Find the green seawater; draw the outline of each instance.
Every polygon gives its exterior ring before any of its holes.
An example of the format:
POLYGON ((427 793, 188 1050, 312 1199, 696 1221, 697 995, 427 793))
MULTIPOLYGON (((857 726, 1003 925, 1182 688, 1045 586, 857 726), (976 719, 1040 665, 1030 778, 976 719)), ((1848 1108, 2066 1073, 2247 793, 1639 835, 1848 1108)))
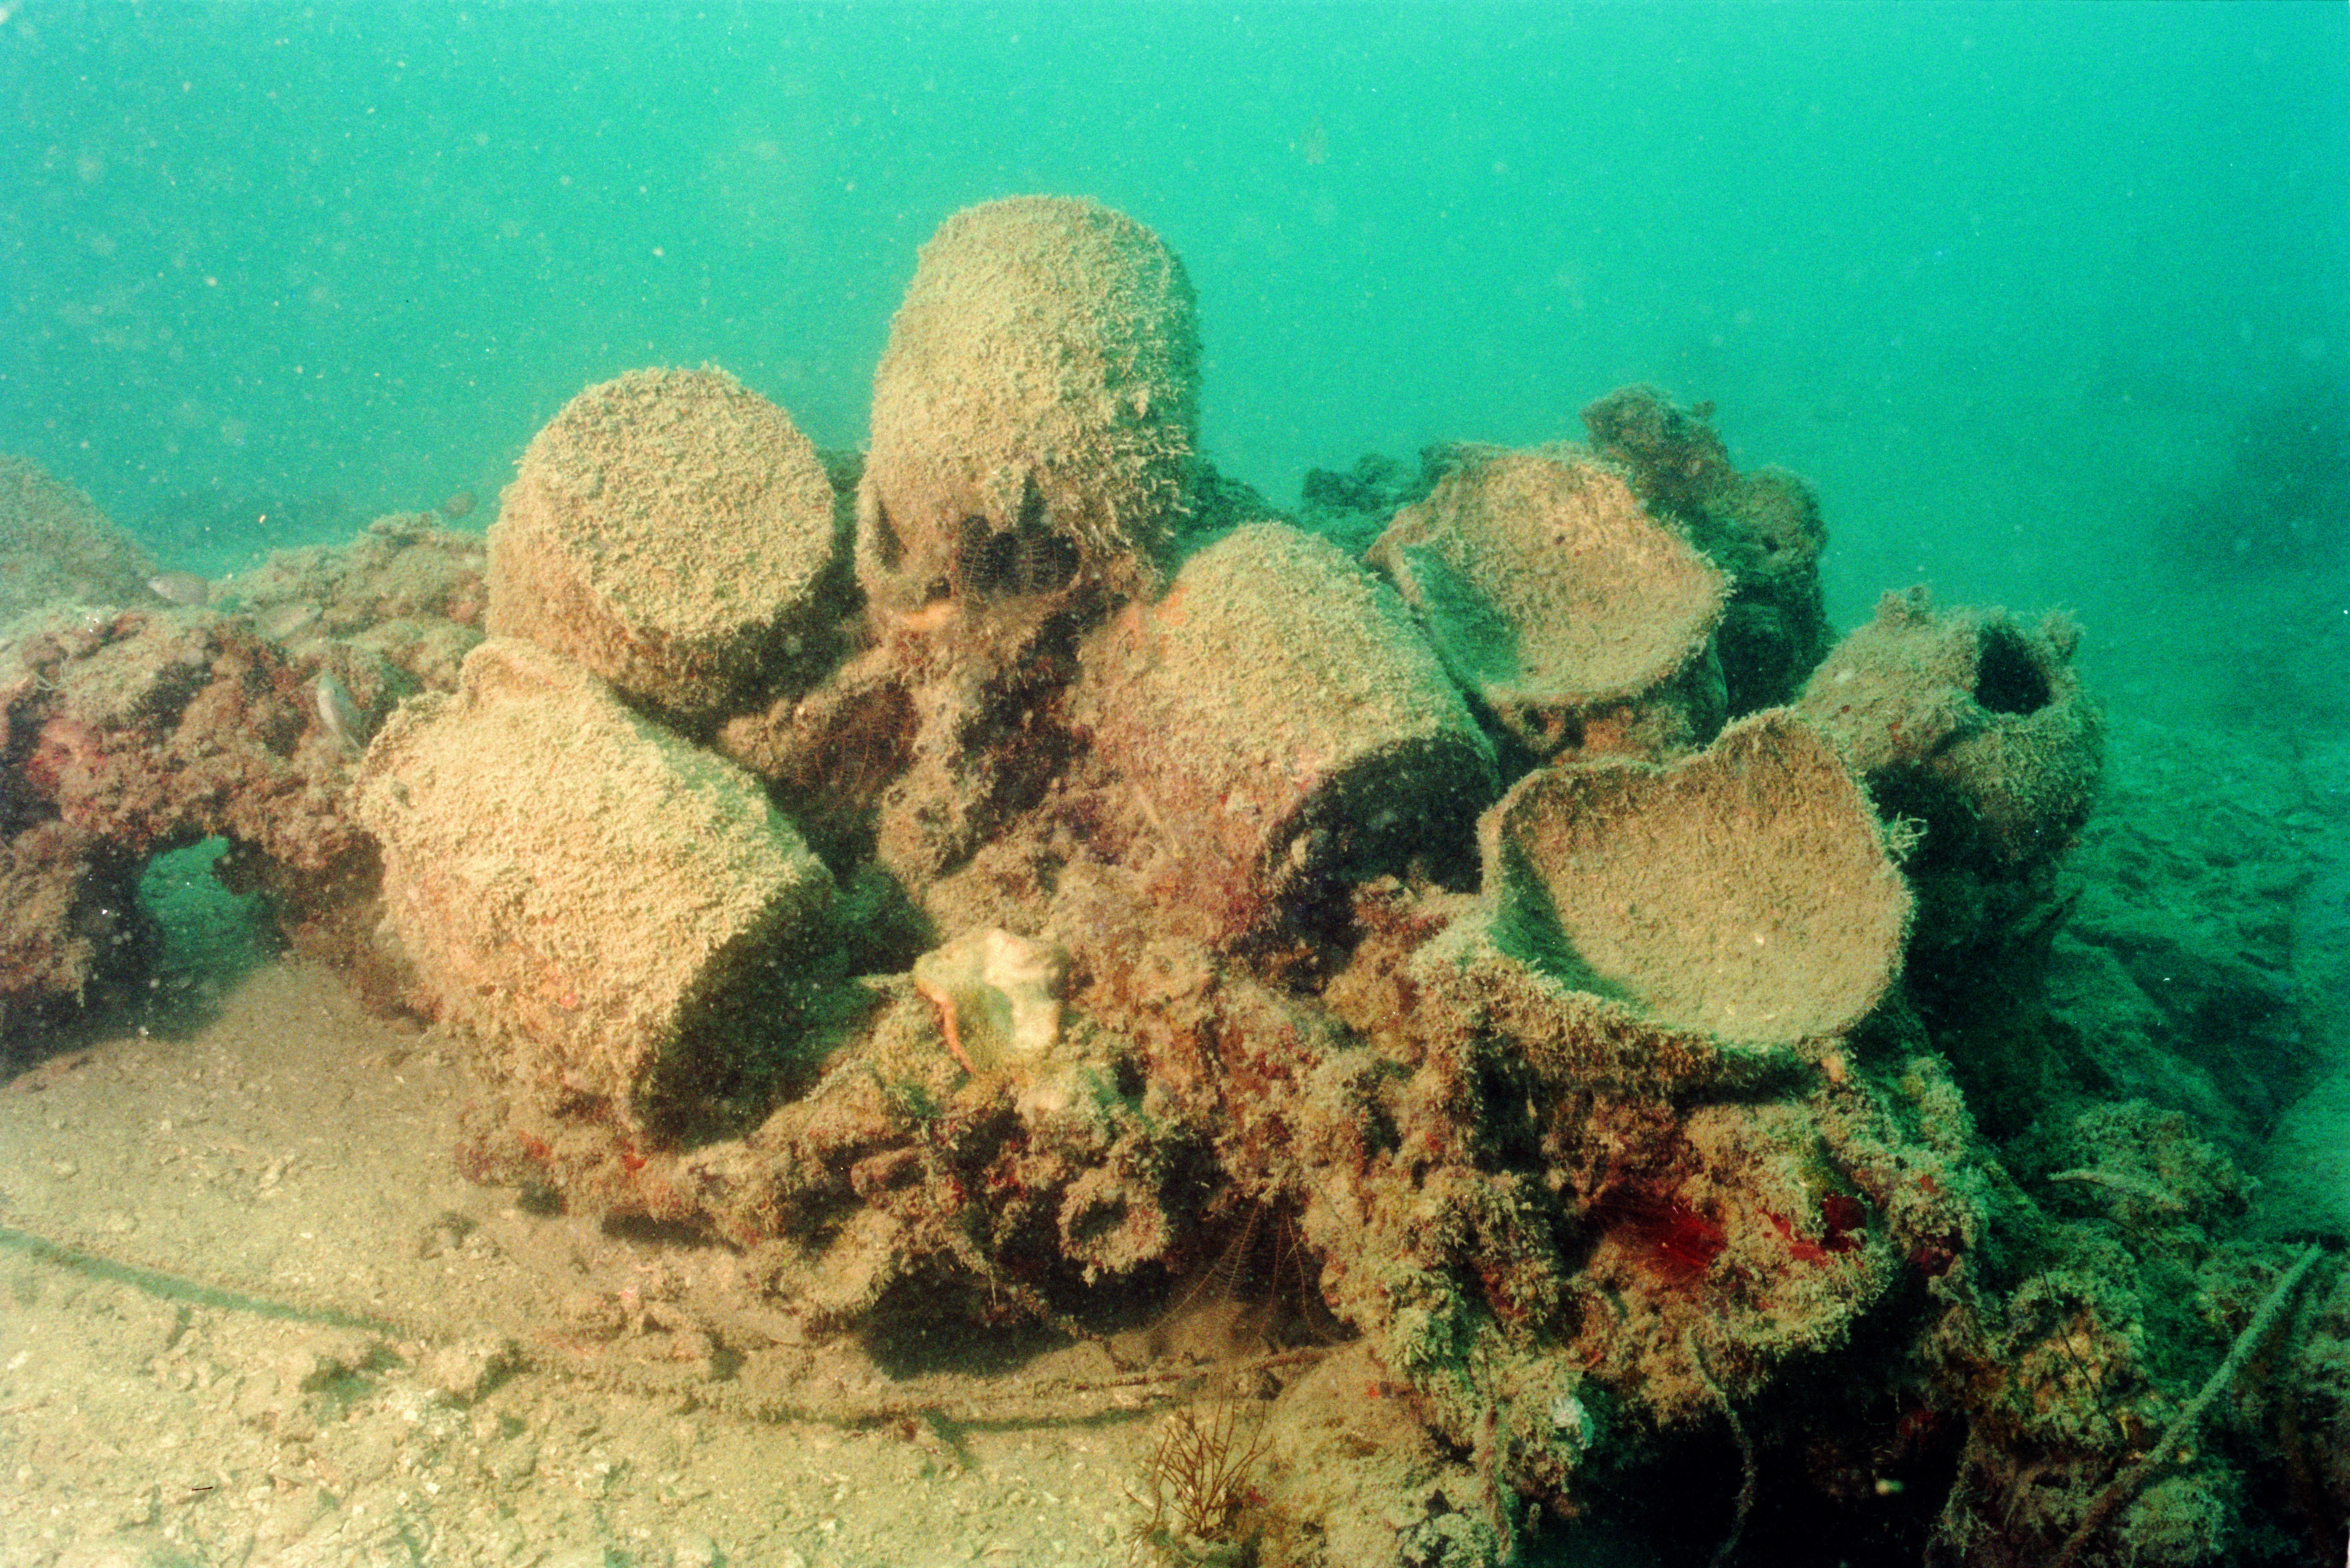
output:
POLYGON ((956 207, 1018 192, 1093 195, 1153 226, 1195 280, 1207 352, 1203 440, 1215 462, 1288 505, 1305 470, 1460 438, 1516 443, 1577 435, 1582 404, 1633 379, 1713 403, 1740 463, 1782 462, 1822 486, 1835 542, 1825 568, 1837 620, 1857 619, 1882 589, 1930 580, 1945 599, 2074 603, 2106 634, 2228 574, 2343 566, 2339 434, 2350 346, 2350 21, 2334 5, 125 5, 36 1, 0 10, 0 280, 10 318, 0 369, 0 444, 80 484, 175 566, 216 572, 276 545, 344 538, 372 515, 475 492, 481 522, 527 437, 580 387, 635 365, 720 363, 783 406, 823 445, 858 443, 873 366, 920 244, 956 207), (2210 493, 2251 486, 2261 515, 2212 519, 2210 493))
MULTIPOLYGON (((1581 438, 1584 405, 1628 382, 1706 406, 1741 470, 1782 464, 1817 487, 1830 533, 1823 585, 1839 629, 1915 583, 1942 604, 2068 609, 2085 628, 2081 668, 2116 721, 2106 815, 2085 833, 2042 974, 2098 1070, 2062 1090, 2160 1109, 2110 1125, 2180 1127, 2271 1181, 2266 1241, 2343 1243, 2350 1129, 2350 9, 2336 4, 872 4, 168 3, 0 0, 0 445, 80 487, 170 568, 221 578, 288 546, 344 544, 381 513, 442 509, 461 528, 488 525, 525 442, 582 387, 639 366, 717 364, 780 406, 823 448, 862 445, 875 365, 922 243, 958 208, 1020 192, 1096 197, 1155 229, 1188 268, 1205 347, 1201 444, 1217 468, 1290 508, 1308 473, 1457 440, 1518 445, 1581 438)), ((265 905, 218 884, 214 839, 148 866, 137 932, 158 945, 140 1051, 162 1062, 281 948, 265 905)), ((228 1342, 248 1321, 375 1331, 370 1311, 320 1313, 101 1252, 168 1248, 123 1226, 73 1245, 0 1224, 15 1307, 153 1298, 171 1327, 106 1374, 145 1377, 188 1325, 228 1342)), ((1711 1423, 1634 1479, 1634 1521, 1528 1537, 1530 1563, 1646 1564, 1659 1539, 1709 1552, 1728 1528, 1746 1433, 1711 1423)), ((2158 1288, 2169 1408, 2190 1395, 2258 1297, 2198 1320, 2203 1285, 2183 1270, 2158 1288)), ((184 1116, 123 1145, 165 1184, 214 1182, 267 1230, 272 1202, 184 1116)), ((880 1563, 827 1545, 813 1512, 734 1555, 631 1541, 572 1562, 880 1563)), ((597 1431, 679 1417, 598 1414, 591 1389, 530 1437, 578 1450, 530 1484, 585 1489, 597 1431)), ((2095 1158, 2061 1128, 2008 1156, 2102 1223, 2095 1158)), ((2300 1525, 2271 1454, 2246 1463, 2262 1563, 2296 1562, 2300 1525)), ((907 1473, 961 1478, 962 1432, 907 1421, 907 1473)), ((1840 1496, 1838 1551, 1868 1558, 1876 1502, 1840 1496)), ((43 1164, 109 1220, 92 1153, 43 1164)), ((1882 1538, 1915 1546, 1937 1512, 1922 1484, 1882 1538)), ((2102 1436, 2129 1396, 2074 1361, 2102 1436)), ((1809 1527, 1765 1504, 1753 1537, 1792 1552, 1809 1527)), ((1076 1483, 1113 1504, 1123 1481, 1099 1458, 1076 1483)), ((616 1482, 670 1507, 664 1464, 616 1482)), ((487 1452, 515 1434, 440 1412, 487 1452)), ((940 1542, 944 1562, 980 1559, 978 1536, 940 1542)), ((257 1503, 276 1471, 238 1459, 257 1503)))

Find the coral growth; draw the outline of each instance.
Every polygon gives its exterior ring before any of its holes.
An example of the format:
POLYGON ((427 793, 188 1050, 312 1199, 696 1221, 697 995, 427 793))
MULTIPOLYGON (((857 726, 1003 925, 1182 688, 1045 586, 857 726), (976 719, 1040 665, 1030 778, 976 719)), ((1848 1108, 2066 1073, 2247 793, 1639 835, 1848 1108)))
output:
POLYGON ((1368 556, 1395 579, 1451 673, 1515 736, 1539 755, 1631 751, 1647 753, 1710 738, 1721 721, 1720 672, 1710 649, 1730 585, 1707 557, 1643 509, 1619 473, 1570 450, 1534 452, 1461 451, 1427 500, 1400 509, 1368 556))
MULTIPOLYGON (((1708 419, 1633 387, 1586 409, 1591 448, 1431 448, 1416 473, 1380 460, 1315 477, 1290 520, 1197 455, 1198 337, 1180 263, 1142 225, 1091 202, 1024 197, 957 213, 926 247, 877 375, 870 456, 817 454, 780 411, 717 372, 639 371, 583 392, 532 446, 485 563, 426 518, 388 521, 348 554, 283 558, 224 600, 46 612, 7 643, 0 987, 50 1002, 138 964, 120 892, 151 853, 220 833, 474 1054, 460 1164, 590 1216, 723 1241, 728 1277, 699 1301, 712 1343, 901 1347, 952 1325, 1058 1334, 1140 1382, 1216 1376, 1219 1398, 1171 1417, 1133 1542, 1171 1562, 1500 1565, 1544 1531, 1608 1522, 1680 1559, 1722 1542, 1882 1549, 1975 1566, 2105 1555, 2181 1566, 2223 1561, 2285 1495, 2317 1527, 2345 1506, 2345 1313, 2338 1268, 2273 1217, 2248 1234, 2247 1138, 2088 1080, 2090 1002, 2151 964, 2118 917, 2067 939, 2066 854, 2089 826, 2106 732, 2074 667, 2077 629, 1900 594, 1834 648, 1820 605, 1818 503, 1792 475, 1735 471, 1708 419), (1264 1247, 1274 1302, 1259 1312, 1220 1285, 1264 1247), (1645 1511, 1665 1474, 1716 1507, 1645 1511)), ((2312 1064, 2296 1058, 2230 1103, 2285 1099, 2312 1064)))
POLYGON ((785 413, 720 370, 635 371, 581 391, 531 443, 489 535, 491 590, 485 624, 491 634, 527 639, 575 659, 628 696, 690 729, 804 690, 840 654, 836 629, 847 588, 847 525, 819 454, 785 413))
POLYGON ((878 615, 903 625, 962 620, 968 635, 985 636, 987 620, 1020 617, 1023 601, 1104 589, 1119 597, 1149 588, 1186 505, 1196 441, 1199 348, 1191 286, 1180 261, 1141 223, 1091 201, 1023 196, 975 206, 951 216, 925 246, 876 374, 871 443, 858 504, 858 573, 878 615))

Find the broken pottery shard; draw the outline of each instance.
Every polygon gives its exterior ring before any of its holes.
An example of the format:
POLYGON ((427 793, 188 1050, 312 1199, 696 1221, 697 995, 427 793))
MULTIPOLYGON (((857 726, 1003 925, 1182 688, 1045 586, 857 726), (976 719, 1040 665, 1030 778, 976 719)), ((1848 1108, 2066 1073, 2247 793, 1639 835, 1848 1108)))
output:
POLYGON ((2104 757, 2103 717, 2074 668, 2079 628, 2060 613, 2029 628, 1999 608, 1936 608, 1923 587, 1882 596, 1875 618, 1839 642, 1807 683, 1796 710, 1834 742, 1887 816, 1905 815, 1926 824, 1925 857, 1936 867, 1977 862, 1992 876, 2048 866, 2072 844, 2094 804, 2104 757))
POLYGON ((580 392, 531 442, 489 535, 488 631, 525 639, 572 659, 629 695, 691 723, 751 703, 820 639, 828 573, 846 550, 829 482, 815 449, 782 410, 718 370, 649 369, 630 372, 580 392))
POLYGON ((876 374, 870 446, 858 502, 858 573, 875 611, 887 621, 925 628, 946 625, 956 608, 1063 594, 1094 581, 1122 597, 1156 581, 1157 557, 1183 506, 1196 441, 1199 350, 1191 286, 1178 258, 1143 224, 1092 201, 1028 196, 983 203, 950 216, 925 247, 876 374))
POLYGON ((790 1023, 794 981, 818 968, 831 877, 743 769, 691 746, 626 708, 602 681, 564 659, 516 639, 491 639, 466 659, 456 694, 429 694, 398 710, 369 751, 358 785, 360 818, 382 843, 386 904, 432 1010, 471 1026, 515 1085, 603 1100, 624 1127, 658 1134, 685 1119, 790 1023))
POLYGON ((910 972, 918 992, 938 1007, 949 1048, 968 1071, 979 1073, 1014 1069, 1047 1057, 1061 1035, 1062 993, 1068 965, 1067 954, 1058 947, 1024 939, 998 928, 973 930, 917 959, 910 972))
POLYGON ((1540 770, 1519 781, 1480 827, 1494 907, 1493 941, 1566 986, 1617 1003, 1638 1020, 1732 1044, 1776 1046, 1843 1033, 1877 1002, 1898 970, 1911 901, 1865 796, 1826 740, 1781 709, 1734 724, 1706 752, 1667 766, 1613 760, 1540 770))
MULTIPOLYGON (((1504 725, 1544 756, 1583 744, 1580 722, 1605 706, 1634 703, 1679 677, 1698 675, 1724 607, 1728 580, 1703 555, 1646 513, 1617 472, 1569 447, 1523 452, 1470 449, 1425 501, 1401 510, 1371 550, 1370 560, 1389 573, 1455 679, 1482 699, 1504 725)), ((1721 721, 1720 679, 1716 670, 1667 704, 1675 713, 1662 727, 1662 744, 1704 739, 1721 721)), ((1658 728, 1657 716, 1617 716, 1636 732, 1658 728)), ((1622 749, 1659 749, 1637 741, 1622 749)))
POLYGON ((1129 812, 1156 895, 1201 924, 1210 940, 1233 940, 1309 905, 1319 888, 1451 854, 1457 838, 1465 859, 1469 821, 1497 789, 1492 749, 1394 593, 1327 542, 1281 523, 1245 525, 1190 558, 1164 599, 1106 626, 1088 647, 1077 704, 1115 798, 1129 812))
POLYGON ((1817 563, 1827 539, 1815 493, 1800 476, 1774 467, 1741 474, 1731 464, 1726 445, 1711 426, 1707 406, 1684 411, 1655 388, 1633 385, 1586 405, 1582 416, 1597 454, 1625 468, 1632 488, 1653 514, 1668 520, 1731 579, 1730 601, 1715 638, 1731 714, 1736 716, 1790 702, 1833 641, 1823 598, 1817 563))

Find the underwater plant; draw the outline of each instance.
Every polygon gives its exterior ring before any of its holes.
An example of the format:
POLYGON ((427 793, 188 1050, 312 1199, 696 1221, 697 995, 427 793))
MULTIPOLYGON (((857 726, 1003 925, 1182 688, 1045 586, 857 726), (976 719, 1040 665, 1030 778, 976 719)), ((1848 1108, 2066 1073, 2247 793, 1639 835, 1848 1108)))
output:
POLYGON ((1263 1413, 1243 1409, 1243 1400, 1228 1399, 1218 1402, 1204 1420, 1194 1407, 1178 1410, 1169 1419, 1143 1471, 1144 1492, 1128 1491, 1129 1499, 1150 1512, 1128 1532, 1129 1561, 1142 1563, 1146 1549, 1163 1563, 1245 1565, 1255 1562, 1253 1537, 1246 1520, 1255 1498, 1249 1477, 1266 1449, 1263 1413))

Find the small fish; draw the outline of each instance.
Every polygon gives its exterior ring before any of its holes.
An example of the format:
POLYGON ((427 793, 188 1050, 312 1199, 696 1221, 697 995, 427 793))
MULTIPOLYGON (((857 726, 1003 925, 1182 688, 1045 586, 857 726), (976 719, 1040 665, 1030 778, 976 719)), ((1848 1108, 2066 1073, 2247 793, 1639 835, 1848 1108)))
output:
POLYGON ((255 628, 264 637, 275 640, 281 640, 290 637, 314 623, 320 617, 319 606, 302 602, 286 602, 272 606, 256 613, 254 618, 255 628))
POLYGON ((315 684, 316 708, 323 728, 348 752, 356 753, 364 749, 366 727, 365 717, 342 682, 331 672, 322 672, 315 684))
POLYGON ((445 499, 441 504, 439 511, 443 517, 450 520, 461 519, 473 512, 476 504, 476 497, 473 491, 467 489, 455 493, 445 499))
POLYGON ((165 571, 148 578, 146 586, 161 598, 182 607, 199 607, 206 605, 211 596, 211 585, 203 576, 183 571, 165 571))

